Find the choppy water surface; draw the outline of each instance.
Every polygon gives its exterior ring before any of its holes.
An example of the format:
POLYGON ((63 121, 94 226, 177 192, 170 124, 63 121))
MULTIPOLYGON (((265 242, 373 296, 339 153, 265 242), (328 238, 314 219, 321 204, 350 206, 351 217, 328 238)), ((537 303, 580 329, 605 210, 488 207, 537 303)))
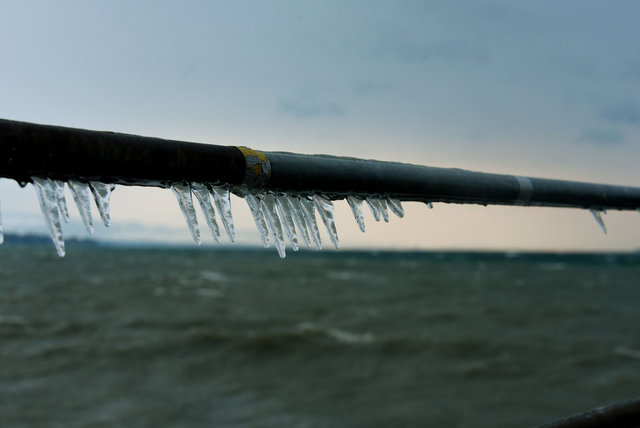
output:
POLYGON ((640 395, 640 257, 399 253, 302 253, 280 260, 270 252, 237 250, 221 251, 85 248, 72 249, 66 259, 58 259, 50 248, 6 246, 0 249, 0 417, 7 426, 309 426, 528 426, 640 395))

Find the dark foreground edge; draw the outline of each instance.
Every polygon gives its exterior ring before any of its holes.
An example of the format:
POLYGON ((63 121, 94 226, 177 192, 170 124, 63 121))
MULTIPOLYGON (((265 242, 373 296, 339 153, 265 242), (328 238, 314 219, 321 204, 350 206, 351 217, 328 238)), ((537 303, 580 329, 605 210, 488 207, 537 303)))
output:
POLYGON ((612 427, 623 428, 640 427, 640 398, 637 398, 624 403, 601 407, 564 419, 539 426, 538 428, 583 428, 612 427))

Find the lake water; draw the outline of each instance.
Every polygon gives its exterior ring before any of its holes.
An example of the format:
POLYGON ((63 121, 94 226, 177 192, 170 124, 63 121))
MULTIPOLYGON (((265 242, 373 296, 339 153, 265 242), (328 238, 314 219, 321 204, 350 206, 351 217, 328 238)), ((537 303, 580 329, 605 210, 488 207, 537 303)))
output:
POLYGON ((602 405, 625 401, 640 394, 640 255, 589 255, 385 252, 301 252, 280 260, 275 252, 246 249, 199 250, 139 248, 70 247, 66 258, 60 260, 50 247, 8 245, 0 246, 0 417, 4 426, 215 426, 308 427, 471 426, 504 427, 536 425, 602 405))

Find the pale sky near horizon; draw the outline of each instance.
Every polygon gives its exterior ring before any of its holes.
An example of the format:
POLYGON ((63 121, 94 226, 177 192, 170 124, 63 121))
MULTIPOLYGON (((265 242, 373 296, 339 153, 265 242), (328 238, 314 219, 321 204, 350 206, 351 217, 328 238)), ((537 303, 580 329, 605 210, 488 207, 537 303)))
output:
MULTIPOLYGON (((333 154, 511 174, 640 186, 640 25, 640 3, 633 1, 272 1, 0 1, 0 118, 225 145, 246 145, 259 150, 333 154)), ((640 248, 640 213, 611 211, 605 218, 610 233, 604 236, 587 210, 472 206, 437 204, 433 210, 416 203, 405 204, 407 216, 377 225, 367 213, 367 233, 360 233, 344 202, 336 203, 338 232, 345 247, 384 248, 453 248, 523 250, 634 250, 640 248)), ((189 234, 174 197, 169 190, 118 187, 112 198, 112 230, 97 229, 100 239, 189 241, 189 234)), ((45 231, 33 189, 21 189, 11 180, 0 179, 0 207, 5 232, 45 231)), ((232 200, 241 243, 259 244, 259 237, 243 201, 232 200)), ((77 214, 65 234, 83 236, 77 214)))

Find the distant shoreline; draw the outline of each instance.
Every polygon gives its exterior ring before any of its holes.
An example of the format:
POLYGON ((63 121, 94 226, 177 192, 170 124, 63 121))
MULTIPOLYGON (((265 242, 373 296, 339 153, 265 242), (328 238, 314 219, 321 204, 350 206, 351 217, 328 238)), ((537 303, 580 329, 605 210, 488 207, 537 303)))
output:
MULTIPOLYGON (((302 249, 298 252, 289 252, 288 256, 347 257, 373 257, 396 258, 425 258, 444 261, 455 261, 476 260, 480 261, 503 260, 521 260, 547 262, 583 262, 640 263, 640 250, 625 252, 601 252, 525 251, 501 250, 427 249, 422 250, 410 249, 347 249, 324 251, 302 249)), ((69 247, 93 248, 100 249, 156 251, 169 250, 181 251, 238 253, 243 252, 261 253, 272 252, 277 256, 273 249, 257 246, 237 244, 219 245, 205 245, 198 247, 189 244, 153 242, 102 241, 89 238, 65 238, 65 244, 69 247)), ((11 234, 5 234, 4 244, 0 246, 0 252, 3 248, 18 247, 32 247, 36 248, 49 247, 54 251, 50 238, 46 235, 32 234, 11 234)), ((73 258, 73 253, 68 255, 73 258)))

